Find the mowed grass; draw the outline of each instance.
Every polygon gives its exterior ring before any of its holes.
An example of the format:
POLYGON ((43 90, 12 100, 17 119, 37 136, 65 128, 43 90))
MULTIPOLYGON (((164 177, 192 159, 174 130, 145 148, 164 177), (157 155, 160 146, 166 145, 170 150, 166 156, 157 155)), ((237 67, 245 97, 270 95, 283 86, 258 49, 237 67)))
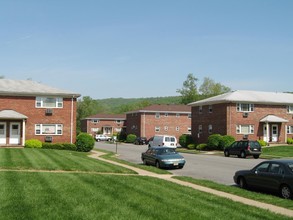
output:
POLYGON ((286 158, 293 157, 293 147, 292 145, 289 145, 285 146, 277 146, 267 147, 263 147, 262 150, 261 158, 286 158))
POLYGON ((290 219, 284 216, 222 198, 163 180, 149 177, 134 175, 124 175, 130 171, 125 169, 90 158, 84 153, 65 151, 33 149, 0 149, 0 186, 0 219, 71 219, 275 219, 290 219), (62 172, 41 172, 45 170, 57 170, 62 172), (88 171, 79 173, 65 172, 67 171, 88 171), (102 172, 117 173, 115 174, 103 174, 102 172))
POLYGON ((0 151, 0 169, 32 170, 44 170, 77 171, 92 172, 131 173, 135 173, 134 171, 118 166, 113 165, 99 160, 88 157, 88 153, 75 152, 71 151, 52 150, 42 149, 30 149, 26 148, 22 149, 2 148, 0 151))

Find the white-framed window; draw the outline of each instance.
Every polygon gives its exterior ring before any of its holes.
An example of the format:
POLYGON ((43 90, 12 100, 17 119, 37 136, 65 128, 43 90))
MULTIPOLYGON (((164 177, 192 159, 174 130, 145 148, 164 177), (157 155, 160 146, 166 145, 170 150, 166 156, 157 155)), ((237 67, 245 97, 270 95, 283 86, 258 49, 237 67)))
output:
POLYGON ((187 132, 191 132, 191 127, 188 127, 187 130, 187 132))
POLYGON ((210 126, 209 124, 208 129, 209 134, 212 134, 212 129, 213 129, 211 124, 210 126))
POLYGON ((236 128, 236 133, 239 134, 254 134, 254 125, 237 125, 236 128))
POLYGON ((160 132, 160 127, 158 126, 155 127, 155 132, 160 132))
POLYGON ((237 103, 237 111, 240 112, 253 112, 254 110, 254 104, 241 103, 237 103))
POLYGON ((168 117, 168 113, 165 113, 164 116, 167 117, 168 117))
POLYGON ((293 125, 288 125, 287 128, 287 134, 293 134, 293 125))
POLYGON ((202 134, 202 125, 199 125, 198 128, 198 133, 201 134, 202 134))
POLYGON ((212 105, 209 105, 209 113, 212 113, 213 112, 213 108, 212 105))
POLYGON ((168 126, 164 126, 164 130, 167 131, 168 131, 168 126))
POLYGON ((99 123, 101 121, 97 119, 92 119, 91 122, 94 123, 99 123))
POLYGON ((176 117, 180 117, 180 114, 178 113, 176 113, 176 117))
POLYGON ((199 106, 199 113, 201 114, 203 110, 203 107, 201 106, 199 106))
POLYGON ((91 131, 97 133, 99 130, 99 128, 91 128, 91 131))
POLYGON ((179 126, 176 126, 176 131, 179 131, 180 130, 179 126))
POLYGON ((38 135, 62 135, 63 133, 63 125, 61 124, 36 124, 35 127, 35 134, 38 135))
POLYGON ((191 119, 191 114, 188 114, 188 118, 191 119))
POLYGON ((289 105, 291 106, 287 106, 287 113, 293 113, 293 105, 289 105))
POLYGON ((37 108, 63 108, 63 98, 59 97, 36 97, 36 101, 35 106, 37 108))
POLYGON ((160 118, 160 113, 156 113, 155 116, 155 118, 160 118))

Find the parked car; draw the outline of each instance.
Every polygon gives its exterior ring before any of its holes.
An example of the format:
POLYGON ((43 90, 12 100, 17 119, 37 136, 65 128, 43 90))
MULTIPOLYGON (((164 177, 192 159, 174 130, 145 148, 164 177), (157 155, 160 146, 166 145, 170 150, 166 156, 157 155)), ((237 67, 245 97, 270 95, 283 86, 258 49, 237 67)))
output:
POLYGON ((110 141, 111 139, 112 138, 108 136, 103 134, 98 134, 96 135, 95 136, 95 140, 98 141, 110 141))
POLYGON ((271 160, 262 162, 250 170, 241 170, 236 172, 234 176, 234 182, 242 188, 251 187, 267 191, 278 192, 280 196, 287 199, 292 198, 293 182, 293 160, 271 160))
POLYGON ((153 137, 149 140, 148 145, 149 147, 158 146, 163 146, 172 148, 176 148, 177 146, 177 140, 175 136, 163 135, 157 135, 153 137))
POLYGON ((143 164, 148 165, 153 165, 157 167, 158 168, 183 168, 186 162, 183 156, 177 152, 174 148, 164 147, 160 147, 156 146, 158 147, 150 147, 146 152, 142 153, 141 158, 143 162, 143 164))
POLYGON ((143 145, 148 144, 148 141, 146 137, 137 137, 134 142, 134 144, 139 145, 143 145))
POLYGON ((237 156, 242 158, 246 158, 246 156, 253 156, 255 159, 259 158, 259 157, 261 153, 261 145, 257 142, 259 141, 244 140, 240 140, 242 141, 237 141, 233 142, 230 146, 224 149, 224 154, 227 158, 228 157, 231 155, 237 155, 237 156))

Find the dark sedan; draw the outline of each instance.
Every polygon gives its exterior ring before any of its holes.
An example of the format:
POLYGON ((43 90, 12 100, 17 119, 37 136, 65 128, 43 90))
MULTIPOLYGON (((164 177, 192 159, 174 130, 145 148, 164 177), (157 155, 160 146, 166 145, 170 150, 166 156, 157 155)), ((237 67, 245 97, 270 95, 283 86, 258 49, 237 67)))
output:
POLYGON ((288 199, 292 198, 293 182, 293 160, 268 160, 270 161, 265 161, 259 164, 250 170, 241 170, 236 172, 234 176, 234 182, 242 188, 246 188, 251 187, 267 191, 274 192, 278 192, 281 197, 288 199))
POLYGON ((141 158, 144 164, 147 165, 153 165, 157 167, 158 168, 183 168, 186 162, 183 156, 178 153, 177 153, 175 148, 163 147, 150 147, 146 152, 142 153, 141 158))
POLYGON ((134 142, 135 145, 143 145, 148 144, 147 138, 145 137, 137 137, 134 142))

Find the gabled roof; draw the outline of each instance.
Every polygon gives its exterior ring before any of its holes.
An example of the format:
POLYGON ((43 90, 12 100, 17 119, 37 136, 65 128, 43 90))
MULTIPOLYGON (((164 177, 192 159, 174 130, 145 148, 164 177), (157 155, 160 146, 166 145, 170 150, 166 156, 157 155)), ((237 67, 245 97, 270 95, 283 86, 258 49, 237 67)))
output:
POLYGON ((51 87, 34 81, 28 80, 18 80, 0 79, 0 95, 21 96, 32 96, 41 95, 39 96, 46 95, 50 95, 66 97, 78 97, 81 95, 76 93, 51 87))
POLYGON ((240 102, 245 103, 264 104, 279 105, 293 105, 293 94, 288 93, 274 92, 249 91, 241 90, 237 90, 235 91, 229 92, 224 94, 212 97, 202 100, 188 104, 190 106, 196 106, 207 105, 225 103, 236 103, 240 102))
POLYGON ((154 105, 148 106, 144 108, 134 111, 127 112, 127 114, 134 113, 144 113, 148 112, 152 113, 156 112, 173 113, 182 113, 187 114, 191 113, 191 107, 187 105, 183 105, 169 104, 161 104, 163 105, 156 104, 158 105, 154 105))
POLYGON ((269 122, 274 123, 272 122, 277 123, 288 122, 288 120, 284 119, 274 115, 267 115, 267 116, 261 119, 260 122, 264 122, 268 123, 269 122))
POLYGON ((98 114, 90 116, 89 116, 84 119, 92 119, 107 120, 126 120, 126 115, 124 114, 98 114))
POLYGON ((3 110, 1 111, 0 112, 0 119, 27 119, 28 117, 24 115, 13 110, 3 110))

